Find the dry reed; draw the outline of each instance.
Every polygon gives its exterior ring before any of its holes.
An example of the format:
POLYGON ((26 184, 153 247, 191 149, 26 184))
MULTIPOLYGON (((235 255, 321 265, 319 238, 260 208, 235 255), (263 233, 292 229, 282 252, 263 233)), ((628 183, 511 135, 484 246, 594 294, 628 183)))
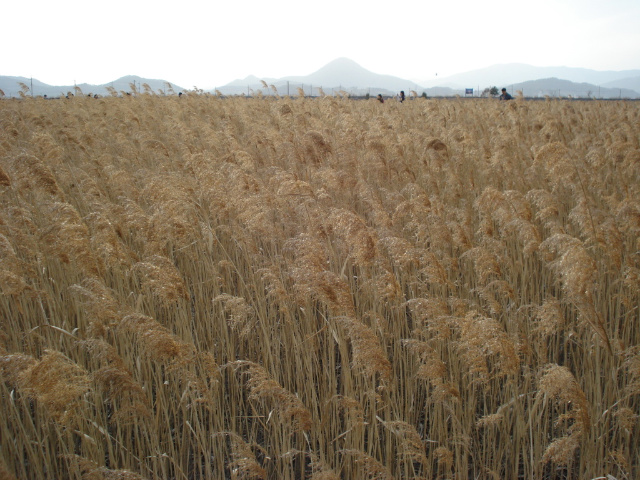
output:
POLYGON ((170 89, 157 93, 144 86, 132 94, 97 99, 81 96, 47 102, 34 97, 0 100, 0 439, 0 476, 20 478, 279 478, 286 480, 349 478, 500 478, 556 480, 640 477, 640 311, 640 173, 639 108, 635 102, 525 101, 504 102, 409 98, 403 105, 350 100, 347 94, 285 97, 266 84, 252 99, 193 91, 179 98, 170 89))

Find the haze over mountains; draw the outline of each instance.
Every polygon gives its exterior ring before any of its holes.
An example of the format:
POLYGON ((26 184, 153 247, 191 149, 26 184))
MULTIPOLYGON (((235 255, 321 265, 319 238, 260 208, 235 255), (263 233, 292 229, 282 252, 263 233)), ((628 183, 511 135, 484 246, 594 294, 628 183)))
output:
MULTIPOLYGON (((276 79, 251 76, 233 81, 226 85, 203 90, 212 92, 217 91, 225 95, 274 95, 274 88, 279 95, 298 95, 299 87, 307 95, 318 95, 321 87, 326 94, 345 92, 351 95, 393 95, 403 89, 408 95, 413 90, 417 95, 438 96, 465 95, 465 89, 473 89, 473 95, 478 95, 484 90, 492 86, 505 87, 513 94, 521 90, 526 97, 538 97, 542 96, 588 98, 640 98, 640 70, 612 71, 599 71, 580 68, 558 67, 539 67, 515 63, 494 65, 489 67, 447 77, 436 77, 419 81, 404 79, 391 75, 374 73, 345 58, 339 58, 306 76, 292 76, 276 79)), ((22 88, 23 94, 53 97, 64 96, 68 93, 108 95, 110 90, 122 95, 132 92, 134 86, 137 91, 161 94, 171 94, 186 90, 182 86, 173 85, 169 80, 147 79, 135 76, 126 76, 103 85, 50 86, 31 78, 0 76, 0 88, 7 97, 18 97, 22 88), (24 85, 29 90, 24 93, 24 85)))

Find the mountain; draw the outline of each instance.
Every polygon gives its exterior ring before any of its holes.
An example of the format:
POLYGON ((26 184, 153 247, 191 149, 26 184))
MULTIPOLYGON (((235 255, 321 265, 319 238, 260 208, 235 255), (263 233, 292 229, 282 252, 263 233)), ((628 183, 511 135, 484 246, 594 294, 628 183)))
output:
POLYGON ((627 85, 618 83, 627 79, 640 76, 640 70, 612 71, 599 71, 581 68, 563 67, 539 67, 518 63, 498 64, 488 67, 445 77, 417 82, 426 87, 439 86, 447 86, 453 88, 470 88, 474 87, 483 89, 489 86, 507 87, 513 84, 529 81, 550 78, 557 78, 575 82, 582 82, 614 88, 630 88, 634 90, 638 90, 627 85))
POLYGON ((132 92, 131 84, 134 83, 137 90, 144 93, 145 91, 144 84, 148 85, 151 90, 156 93, 162 92, 165 93, 170 93, 171 88, 176 93, 185 89, 165 80, 159 79, 151 79, 143 78, 133 75, 122 77, 110 83, 99 86, 99 88, 103 88, 112 87, 118 92, 132 92))
POLYGON ((252 76, 234 81, 217 89, 224 94, 254 94, 261 90, 264 95, 272 95, 271 86, 275 86, 280 94, 297 94, 297 89, 302 88, 306 95, 317 95, 319 86, 328 94, 335 93, 342 90, 354 95, 374 94, 392 95, 403 89, 408 94, 412 89, 420 95, 424 92, 430 97, 459 95, 464 96, 466 88, 473 88, 476 95, 491 86, 506 87, 513 92, 520 90, 527 96, 572 96, 578 98, 640 98, 640 70, 616 71, 598 71, 580 68, 560 67, 538 67, 518 63, 494 65, 486 68, 424 82, 417 82, 388 75, 381 75, 368 71, 353 61, 346 58, 338 58, 310 75, 289 77, 278 79, 262 79, 252 76), (263 81, 270 87, 265 89, 263 81))
MULTIPOLYGON (((132 75, 123 77, 107 84, 99 85, 80 84, 76 85, 60 86, 54 86, 48 85, 38 80, 24 77, 6 76, 0 76, 0 89, 4 92, 7 97, 19 97, 21 89, 20 84, 24 84, 28 89, 26 95, 42 96, 46 95, 51 98, 65 96, 69 93, 76 95, 93 95, 95 94, 103 96, 109 95, 108 88, 112 88, 119 93, 132 91, 132 84, 135 84, 135 88, 141 92, 145 91, 144 84, 148 85, 151 90, 157 93, 160 91, 168 92, 170 83, 164 80, 148 79, 132 75)), ((183 88, 175 85, 171 85, 172 89, 176 92, 183 90, 183 88)))
POLYGON ((518 83, 508 87, 508 90, 512 93, 522 91, 525 97, 566 97, 570 96, 576 98, 602 98, 606 99, 625 98, 640 98, 640 94, 633 90, 624 88, 608 88, 584 82, 578 83, 567 80, 555 78, 547 78, 518 83))
POLYGON ((345 58, 338 58, 311 74, 303 77, 290 77, 293 82, 309 83, 321 86, 323 89, 330 88, 338 88, 342 87, 346 90, 352 88, 363 88, 368 87, 374 89, 384 89, 396 92, 402 90, 408 91, 416 86, 414 82, 394 76, 374 73, 362 67, 352 60, 345 58))
POLYGON ((270 87, 275 85, 280 95, 297 94, 297 89, 302 88, 306 95, 318 95, 318 87, 328 94, 344 91, 354 95, 363 95, 367 93, 374 95, 381 93, 385 95, 392 95, 403 89, 408 95, 410 90, 420 89, 420 93, 424 90, 412 81, 389 75, 377 74, 365 69, 355 62, 346 58, 337 58, 315 72, 305 76, 294 76, 278 79, 259 79, 253 75, 243 79, 234 81, 217 89, 224 94, 240 94, 260 90, 265 94, 270 94, 271 88, 267 91, 262 84, 262 80, 270 87))
MULTIPOLYGON (((18 97, 20 92, 22 91, 20 84, 26 85, 27 91, 27 95, 31 95, 32 90, 36 96, 37 95, 60 96, 63 91, 66 92, 69 87, 53 87, 37 80, 25 77, 15 76, 0 76, 0 90, 2 90, 7 97, 18 97)), ((69 88, 73 91, 73 87, 69 88)))
POLYGON ((636 76, 634 77, 630 77, 605 83, 602 86, 610 88, 615 88, 630 89, 640 93, 640 76, 636 76))
MULTIPOLYGON (((403 89, 408 96, 413 89, 418 95, 425 93, 430 97, 465 95, 465 88, 473 88, 475 96, 490 86, 505 87, 512 93, 521 90, 528 97, 557 96, 583 98, 591 97, 604 98, 640 98, 640 70, 631 70, 616 72, 564 67, 538 67, 516 63, 495 65, 485 68, 451 76, 417 83, 413 81, 393 76, 373 73, 348 58, 338 58, 309 75, 284 77, 279 79, 261 78, 252 75, 215 89, 225 95, 254 95, 260 92, 265 95, 273 95, 273 86, 280 95, 298 95, 298 89, 304 90, 305 95, 318 95, 320 87, 327 94, 337 94, 343 91, 354 96, 381 94, 387 96, 394 95, 403 89)), ((9 97, 20 96, 20 82, 28 88, 28 95, 46 95, 50 97, 65 96, 67 92, 86 95, 108 95, 111 88, 118 93, 131 92, 134 85, 136 90, 143 92, 145 83, 154 92, 170 92, 168 81, 141 78, 137 76, 126 76, 104 85, 49 86, 33 78, 0 76, 0 89, 9 97)), ((175 92, 184 91, 182 87, 173 85, 171 89, 175 92)))

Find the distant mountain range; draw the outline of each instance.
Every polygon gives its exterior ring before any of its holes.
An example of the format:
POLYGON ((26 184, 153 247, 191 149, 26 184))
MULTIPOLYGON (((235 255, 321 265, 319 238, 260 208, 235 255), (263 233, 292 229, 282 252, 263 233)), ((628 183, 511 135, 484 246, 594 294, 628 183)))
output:
POLYGON ((395 76, 376 74, 362 67, 354 61, 344 58, 338 58, 311 74, 304 76, 294 76, 278 79, 259 79, 253 76, 233 81, 227 85, 217 88, 222 94, 232 94, 245 93, 249 90, 262 90, 263 94, 269 94, 272 90, 271 85, 275 86, 281 95, 297 95, 297 89, 302 88, 306 95, 317 95, 320 87, 326 94, 337 93, 343 91, 353 95, 376 94, 394 94, 404 89, 408 95, 410 89, 421 88, 416 83, 395 76), (269 88, 265 89, 260 80, 265 82, 269 88))
POLYGON ((176 94, 184 89, 164 80, 148 79, 133 75, 129 75, 102 85, 91 85, 84 83, 76 85, 52 86, 31 78, 10 76, 0 76, 0 88, 7 97, 19 97, 22 90, 21 84, 25 86, 28 91, 22 92, 29 96, 33 95, 40 96, 46 95, 51 98, 65 96, 69 94, 80 95, 96 95, 105 96, 110 95, 110 89, 121 95, 137 91, 143 93, 148 89, 155 93, 176 94))
POLYGON ((634 90, 640 90, 640 70, 612 71, 600 71, 581 68, 563 67, 539 67, 517 63, 509 63, 507 64, 499 64, 484 68, 446 77, 421 81, 417 82, 425 87, 438 86, 445 86, 453 88, 463 88, 475 85, 484 86, 488 85, 505 86, 536 80, 548 78, 556 78, 578 83, 586 83, 609 88, 626 88, 634 90))
MULTIPOLYGON (((389 75, 376 74, 345 58, 338 58, 309 75, 288 77, 276 79, 251 76, 231 82, 215 90, 224 95, 275 95, 298 95, 298 89, 302 89, 306 95, 318 95, 321 89, 327 94, 347 93, 351 95, 393 95, 403 89, 408 96, 413 91, 419 95, 425 94, 430 97, 464 95, 471 88, 476 96, 491 87, 506 88, 513 94, 521 90, 526 97, 540 97, 544 96, 586 98, 640 98, 640 70, 612 71, 599 71, 580 68, 558 67, 538 67, 515 63, 497 65, 451 76, 420 81, 413 81, 389 75)), ((135 91, 162 94, 178 93, 185 90, 167 81, 128 76, 103 85, 51 86, 30 78, 0 76, 0 89, 9 97, 19 97, 22 83, 23 94, 56 97, 70 93, 88 95, 126 94, 135 91)))

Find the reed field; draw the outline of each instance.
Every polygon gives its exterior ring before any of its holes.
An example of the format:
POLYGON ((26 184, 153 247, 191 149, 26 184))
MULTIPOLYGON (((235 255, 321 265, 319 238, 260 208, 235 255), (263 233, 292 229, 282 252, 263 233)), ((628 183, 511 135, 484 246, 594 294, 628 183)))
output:
POLYGON ((162 96, 149 92, 126 97, 0 100, 0 480, 11 479, 276 479, 280 480, 441 479, 640 479, 640 102, 412 98, 403 103, 352 100, 342 96, 226 98, 200 94, 162 96))

